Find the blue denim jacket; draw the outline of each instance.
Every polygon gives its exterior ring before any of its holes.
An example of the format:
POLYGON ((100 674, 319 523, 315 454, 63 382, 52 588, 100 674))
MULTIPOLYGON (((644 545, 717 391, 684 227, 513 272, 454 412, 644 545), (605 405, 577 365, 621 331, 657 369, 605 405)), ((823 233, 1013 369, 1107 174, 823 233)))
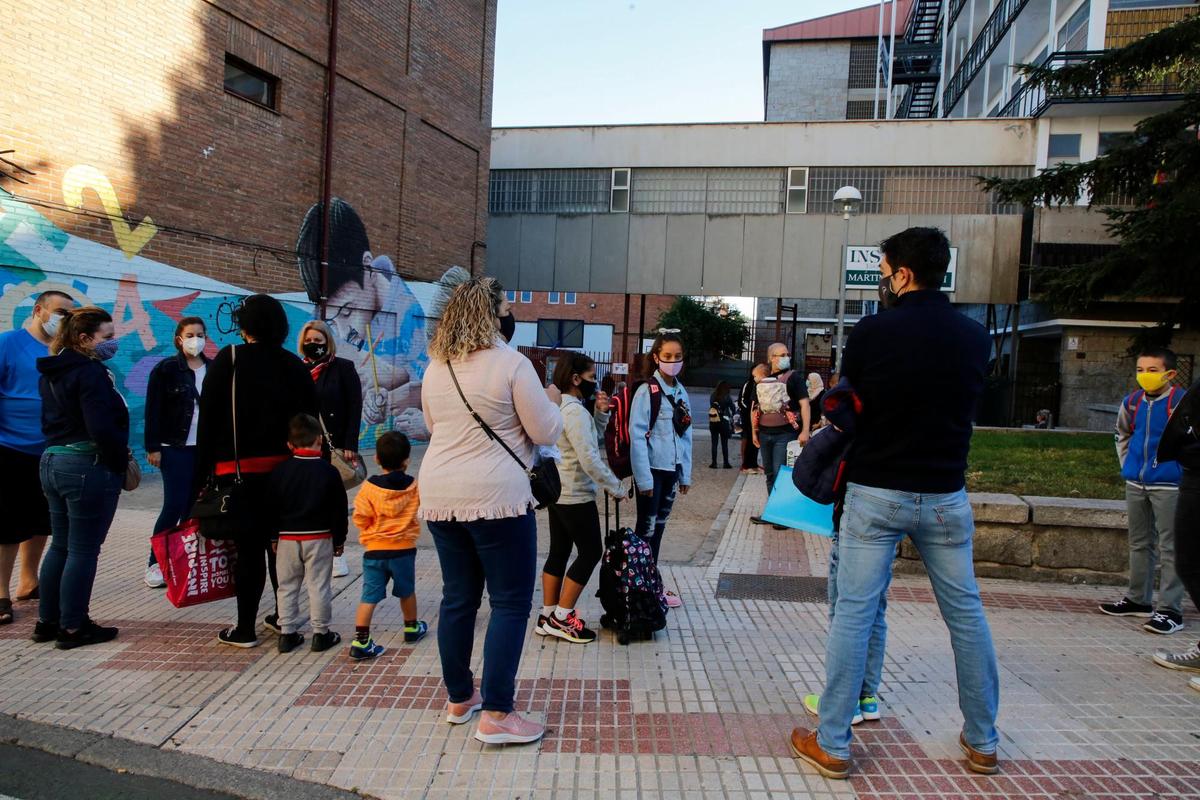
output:
POLYGON ((642 384, 636 391, 631 405, 630 420, 631 459, 634 479, 639 491, 653 486, 651 470, 675 471, 681 469, 681 484, 689 487, 692 465, 692 427, 681 437, 675 434, 673 423, 673 408, 665 395, 670 395, 676 402, 689 408, 687 391, 679 380, 674 387, 668 387, 657 371, 652 379, 657 381, 664 395, 657 420, 650 424, 650 394, 648 384, 642 384))

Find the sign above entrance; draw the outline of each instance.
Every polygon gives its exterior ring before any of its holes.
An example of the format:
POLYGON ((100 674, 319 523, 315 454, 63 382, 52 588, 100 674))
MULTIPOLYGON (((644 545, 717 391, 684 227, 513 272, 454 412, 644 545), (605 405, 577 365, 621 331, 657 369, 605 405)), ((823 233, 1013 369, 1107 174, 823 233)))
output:
MULTIPOLYGON (((880 267, 881 253, 878 247, 869 245, 850 245, 847 251, 845 270, 845 289, 876 291, 882 274, 880 267)), ((943 279, 941 291, 954 292, 956 287, 957 249, 951 246, 949 267, 943 279)))

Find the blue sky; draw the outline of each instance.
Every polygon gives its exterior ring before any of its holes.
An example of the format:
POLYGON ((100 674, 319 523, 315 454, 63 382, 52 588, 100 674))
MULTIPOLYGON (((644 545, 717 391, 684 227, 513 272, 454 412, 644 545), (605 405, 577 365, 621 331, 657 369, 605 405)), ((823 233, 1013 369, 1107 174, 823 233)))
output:
POLYGON ((557 0, 500 0, 498 10, 493 117, 494 126, 732 121, 762 121, 762 30, 870 4, 868 0, 557 0))

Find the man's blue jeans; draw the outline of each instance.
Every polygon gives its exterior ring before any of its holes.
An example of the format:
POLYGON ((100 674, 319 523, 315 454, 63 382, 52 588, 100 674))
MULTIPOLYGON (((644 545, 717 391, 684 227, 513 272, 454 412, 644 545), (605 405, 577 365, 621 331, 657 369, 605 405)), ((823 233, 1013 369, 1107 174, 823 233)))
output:
MULTIPOLYGON (((887 601, 887 591, 891 578, 891 571, 889 567, 886 582, 880 597, 879 608, 870 635, 865 671, 860 697, 877 697, 878 689, 882 679, 882 671, 885 655, 887 631, 886 615, 887 601)), ((839 555, 839 543, 837 535, 834 536, 829 559, 828 598, 831 627, 834 617, 838 595, 837 586, 837 579, 839 555)))
POLYGON ((49 505, 52 536, 39 573, 40 591, 39 618, 42 622, 57 624, 63 629, 77 630, 87 623, 99 552, 113 521, 125 475, 114 473, 91 455, 59 454, 43 453, 40 464, 40 479, 49 505))
POLYGON ((535 518, 532 511, 521 517, 465 522, 428 522, 434 540, 443 576, 443 595, 438 623, 438 644, 444 680, 451 702, 464 703, 475 693, 471 665, 477 613, 486 584, 491 610, 484 645, 481 689, 484 710, 510 712, 514 709, 515 681, 531 610, 535 576, 537 539, 535 518))
POLYGON ((797 439, 799 433, 790 427, 777 430, 760 429, 759 434, 760 449, 766 482, 769 492, 773 490, 775 480, 781 468, 787 465, 787 447, 790 442, 797 439))
POLYGON ((839 538, 836 605, 827 645, 825 690, 820 700, 819 745, 829 754, 846 760, 850 757, 851 723, 863 686, 872 631, 880 615, 880 602, 887 589, 897 546, 907 534, 922 556, 941 613, 949 631, 956 666, 960 709, 964 717, 963 735, 968 744, 983 753, 994 753, 999 742, 995 724, 999 701, 998 671, 990 630, 983 611, 973 567, 973 514, 964 490, 949 494, 918 494, 867 487, 851 483, 848 489, 839 538))

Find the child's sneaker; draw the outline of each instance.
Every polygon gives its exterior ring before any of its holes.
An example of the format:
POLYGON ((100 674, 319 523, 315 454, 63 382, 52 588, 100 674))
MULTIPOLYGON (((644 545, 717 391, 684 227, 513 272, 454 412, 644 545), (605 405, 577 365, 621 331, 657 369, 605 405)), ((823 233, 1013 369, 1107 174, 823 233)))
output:
POLYGON ((575 643, 589 643, 595 641, 596 637, 595 632, 585 627, 583 620, 579 618, 575 611, 571 611, 565 619, 559 619, 555 614, 548 617, 544 627, 547 634, 575 643))
POLYGON ((1183 630, 1182 615, 1178 613, 1169 611, 1156 611, 1149 621, 1142 626, 1145 631, 1162 635, 1170 635, 1183 630))
POLYGON ((546 628, 546 624, 548 620, 547 616, 543 614, 539 614, 536 625, 533 630, 534 635, 543 636, 549 635, 546 628))
POLYGON ((483 701, 481 694, 477 688, 469 700, 461 703, 451 702, 447 704, 447 712, 446 721, 450 724, 458 725, 469 722, 473 715, 482 709, 483 701))
POLYGON ((349 650, 349 658, 356 660, 364 660, 376 658, 385 652, 385 648, 371 639, 364 643, 360 642, 356 639, 351 644, 349 650))
POLYGON ((510 712, 506 717, 498 720, 486 714, 481 716, 474 739, 486 744, 518 744, 534 742, 542 738, 545 732, 545 726, 527 719, 514 712, 510 712))
POLYGON ((860 698, 859 705, 860 714, 864 720, 871 721, 876 721, 882 718, 879 708, 878 698, 872 696, 860 698))
POLYGON ((1123 597, 1118 603, 1105 603, 1098 605, 1101 612, 1111 616, 1123 616, 1150 617, 1153 611, 1153 606, 1140 604, 1123 597))
POLYGON ((341 643, 342 639, 339 633, 332 631, 325 631, 327 632, 314 633, 312 638, 311 647, 311 652, 323 652, 337 646, 341 643))
POLYGON ((302 645, 304 641, 304 635, 297 632, 280 634, 278 641, 278 652, 283 653, 289 653, 302 645))
POLYGON ((424 621, 418 621, 416 625, 411 627, 406 626, 404 630, 405 643, 414 643, 419 641, 426 636, 428 629, 428 624, 424 621))
MULTIPOLYGON (((820 695, 814 694, 806 694, 803 699, 803 704, 806 711, 813 716, 819 719, 819 705, 820 695)), ((862 703, 861 700, 850 724, 855 725, 861 724, 864 720, 864 716, 862 712, 862 703)), ((878 719, 877 715, 874 719, 878 719)), ((878 712, 876 707, 876 713, 878 712)))

